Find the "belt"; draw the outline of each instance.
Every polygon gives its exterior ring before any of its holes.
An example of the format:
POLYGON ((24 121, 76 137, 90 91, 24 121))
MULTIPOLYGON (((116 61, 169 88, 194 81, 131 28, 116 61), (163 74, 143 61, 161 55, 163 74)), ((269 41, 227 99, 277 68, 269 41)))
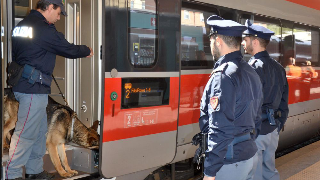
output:
POLYGON ((27 64, 23 66, 25 67, 24 68, 22 73, 22 77, 26 79, 28 79, 28 83, 33 84, 36 82, 50 87, 51 85, 52 77, 48 75, 43 73, 39 70, 38 70, 34 67, 27 64))
POLYGON ((225 157, 228 161, 229 160, 233 159, 233 147, 234 145, 247 140, 251 139, 250 132, 249 132, 245 134, 234 138, 233 140, 228 146, 227 152, 225 157))

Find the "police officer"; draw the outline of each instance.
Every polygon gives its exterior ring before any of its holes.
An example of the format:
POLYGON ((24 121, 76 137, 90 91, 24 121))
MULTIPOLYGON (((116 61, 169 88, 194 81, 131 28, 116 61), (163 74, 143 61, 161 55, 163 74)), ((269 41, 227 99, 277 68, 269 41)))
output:
POLYGON ((56 54, 68 58, 76 58, 91 57, 93 54, 92 49, 84 45, 78 45, 70 44, 64 37, 64 35, 56 30, 54 23, 60 19, 60 14, 67 15, 61 0, 39 0, 36 6, 36 10, 31 10, 30 14, 24 19, 14 28, 12 37, 13 47, 13 61, 24 67, 21 77, 18 82, 13 88, 14 93, 16 98, 19 102, 18 119, 11 141, 9 153, 9 158, 6 169, 6 179, 22 179, 22 166, 25 166, 26 174, 26 178, 31 179, 52 179, 54 176, 43 170, 43 157, 46 151, 46 143, 47 121, 46 108, 48 101, 48 94, 50 94, 51 76, 55 66, 56 54))
POLYGON ((270 57, 266 49, 271 37, 275 33, 264 27, 253 24, 247 19, 246 24, 248 29, 243 33, 245 36, 242 44, 246 52, 247 53, 254 56, 249 60, 249 64, 253 67, 260 77, 263 87, 263 96, 264 98, 262 108, 262 120, 261 129, 257 138, 256 142, 258 149, 257 156, 258 154, 258 161, 254 175, 254 179, 259 180, 280 180, 279 174, 275 167, 275 152, 278 146, 279 134, 280 129, 284 126, 289 111, 288 106, 288 86, 285 69, 275 60, 270 57))
POLYGON ((210 36, 210 45, 212 54, 216 62, 212 73, 203 93, 201 101, 200 129, 205 131, 208 130, 208 148, 205 155, 204 170, 205 175, 204 180, 243 180, 250 179, 252 175, 253 160, 257 150, 252 133, 254 129, 255 120, 258 118, 258 111, 261 107, 262 101, 262 86, 258 75, 243 59, 240 49, 242 38, 242 33, 247 27, 230 20, 225 20, 218 16, 214 15, 207 18, 207 24, 211 27, 210 36))

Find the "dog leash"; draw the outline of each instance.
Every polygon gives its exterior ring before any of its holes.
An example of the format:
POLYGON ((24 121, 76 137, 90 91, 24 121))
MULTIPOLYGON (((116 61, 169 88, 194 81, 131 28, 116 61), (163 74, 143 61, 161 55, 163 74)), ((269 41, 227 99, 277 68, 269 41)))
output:
MULTIPOLYGON (((65 97, 60 88, 60 87, 57 82, 53 74, 52 73, 52 77, 56 85, 57 86, 60 93, 62 97, 66 104, 66 106, 68 106, 71 110, 71 108, 68 103, 65 97)), ((71 130, 70 134, 72 140, 73 137, 73 133, 75 118, 79 119, 75 111, 74 112, 71 116, 72 118, 71 130)))
POLYGON ((67 106, 70 107, 68 104, 68 103, 65 97, 60 88, 60 87, 57 82, 53 74, 52 73, 52 77, 56 85, 57 86, 60 93, 67 106))

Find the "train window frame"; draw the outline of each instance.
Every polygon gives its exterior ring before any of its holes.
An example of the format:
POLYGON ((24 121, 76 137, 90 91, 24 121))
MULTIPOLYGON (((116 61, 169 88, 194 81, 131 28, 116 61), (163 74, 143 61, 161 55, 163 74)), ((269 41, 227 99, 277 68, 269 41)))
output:
MULTIPOLYGON (((215 63, 215 59, 209 60, 187 60, 189 61, 182 60, 183 58, 182 42, 184 37, 183 38, 182 27, 182 21, 181 23, 181 30, 180 49, 180 56, 181 70, 187 70, 206 69, 212 69, 215 63)), ((181 12, 184 11, 191 11, 189 10, 203 12, 213 15, 214 14, 220 15, 219 8, 215 5, 207 4, 209 5, 203 6, 203 5, 192 2, 188 2, 182 1, 181 12)), ((207 17, 203 16, 203 22, 205 26, 206 32, 208 32, 210 28, 209 27, 206 22, 206 18, 207 17)), ((207 38, 208 39, 210 55, 212 57, 209 39, 204 35, 203 38, 207 38)), ((199 20, 201 23, 201 20, 199 16, 199 20)))
MULTIPOLYGON (((152 14, 152 12, 147 13, 146 9, 141 8, 141 12, 145 14, 150 14, 148 15, 154 16, 154 24, 155 28, 154 29, 131 27, 130 22, 131 24, 131 12, 135 12, 139 11, 135 8, 131 8, 132 2, 131 0, 130 0, 130 4, 128 0, 127 3, 127 19, 128 17, 127 26, 127 59, 131 67, 135 69, 145 69, 143 70, 149 69, 153 69, 157 65, 159 58, 159 40, 158 21, 159 17, 158 6, 159 1, 157 0, 151 0, 149 1, 154 1, 155 7, 154 14, 152 14), (148 40, 148 34, 149 35, 154 37, 153 40, 153 45, 155 46, 150 46, 153 51, 154 57, 152 62, 152 58, 148 58, 143 59, 138 56, 138 61, 136 65, 135 60, 134 58, 132 63, 132 54, 136 55, 141 53, 140 50, 141 46, 139 38, 138 49, 138 53, 131 52, 131 48, 132 49, 135 49, 135 45, 132 44, 132 48, 131 47, 130 48, 132 39, 131 38, 134 31, 136 34, 140 34, 136 32, 140 31, 139 30, 143 32, 144 30, 144 33, 139 33, 144 36, 144 40, 148 40), (148 31, 153 33, 154 34, 151 33, 147 34, 148 31), (143 62, 140 66, 139 62, 143 62), (152 63, 147 63, 151 60, 152 63), (144 63, 148 64, 147 65, 143 64, 144 63)), ((149 55, 148 54, 149 50, 146 50, 145 54, 149 55)), ((144 2, 144 6, 146 7, 147 6, 145 1, 144 2)), ((151 24, 150 26, 152 26, 152 21, 151 24)), ((144 47, 147 48, 147 46, 144 47)), ((136 44, 138 43, 133 43, 136 44)))

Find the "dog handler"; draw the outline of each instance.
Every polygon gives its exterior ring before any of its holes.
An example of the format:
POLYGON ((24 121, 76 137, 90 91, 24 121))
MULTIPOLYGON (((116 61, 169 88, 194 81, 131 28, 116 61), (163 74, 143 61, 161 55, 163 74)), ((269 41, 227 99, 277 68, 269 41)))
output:
POLYGON ((51 77, 55 65, 56 55, 74 59, 75 58, 92 57, 93 53, 92 49, 84 45, 78 45, 70 44, 64 37, 64 35, 56 30, 54 23, 60 20, 60 14, 67 15, 63 6, 62 0, 39 0, 36 6, 36 10, 31 10, 30 14, 14 28, 12 38, 13 48, 13 62, 21 66, 22 75, 15 85, 13 85, 13 89, 15 96, 19 103, 18 118, 13 136, 10 143, 9 158, 6 169, 6 179, 22 179, 22 167, 25 166, 26 172, 26 178, 31 179, 52 179, 54 176, 43 170, 43 157, 46 151, 46 143, 47 121, 46 108, 48 101, 48 96, 51 92, 50 88, 52 79, 51 77))

